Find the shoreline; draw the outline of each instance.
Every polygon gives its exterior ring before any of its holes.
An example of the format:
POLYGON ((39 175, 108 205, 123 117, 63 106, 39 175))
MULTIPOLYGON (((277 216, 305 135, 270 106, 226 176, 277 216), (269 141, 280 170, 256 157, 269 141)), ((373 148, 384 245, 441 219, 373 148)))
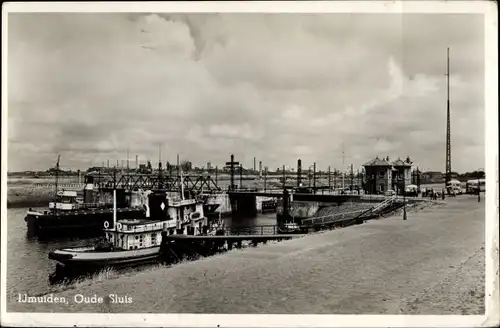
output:
MULTIPOLYGON (((241 248, 242 249, 235 248, 214 255, 192 260, 183 260, 180 262, 163 264, 159 263, 147 268, 143 271, 136 271, 120 273, 113 268, 105 268, 97 272, 93 273, 88 277, 78 279, 72 283, 55 285, 55 288, 49 290, 49 291, 33 295, 37 297, 44 296, 51 294, 57 295, 59 293, 63 293, 69 290, 91 287, 97 284, 101 284, 114 281, 119 279, 130 278, 157 271, 171 269, 183 264, 196 263, 205 260, 222 257, 235 253, 242 252, 254 249, 263 249, 278 244, 293 241, 291 240, 285 240, 283 241, 271 241, 266 244, 259 244, 255 247, 248 245, 241 248)), ((388 215, 379 217, 361 224, 350 226, 312 232, 303 237, 315 236, 346 229, 351 229, 355 227, 362 226, 368 222, 375 221, 379 221, 397 218, 400 215, 399 210, 396 210, 388 215)), ((407 213, 416 213, 422 210, 436 208, 447 204, 441 201, 434 201, 430 200, 424 202, 411 204, 407 206, 407 213)))
POLYGON ((479 258, 484 254, 484 233, 484 205, 478 205, 472 196, 461 201, 454 200, 444 203, 429 202, 429 207, 416 206, 405 222, 398 214, 350 227, 310 234, 301 238, 225 252, 217 255, 163 267, 156 267, 123 275, 103 274, 90 280, 85 280, 64 290, 44 293, 71 299, 76 294, 105 296, 111 293, 133 297, 133 304, 73 304, 57 307, 52 304, 18 304, 10 298, 7 304, 9 311, 64 312, 137 313, 260 313, 411 314, 449 313, 454 314, 478 314, 484 311, 484 299, 478 279, 485 269, 479 258), (234 287, 240 291, 241 298, 227 302, 227 296, 234 292, 234 287), (456 288, 449 284, 457 278, 467 290, 456 288), (386 283, 388 273, 392 278, 386 283), (455 302, 446 301, 451 297, 455 302), (463 302, 458 299, 466 296, 463 302))

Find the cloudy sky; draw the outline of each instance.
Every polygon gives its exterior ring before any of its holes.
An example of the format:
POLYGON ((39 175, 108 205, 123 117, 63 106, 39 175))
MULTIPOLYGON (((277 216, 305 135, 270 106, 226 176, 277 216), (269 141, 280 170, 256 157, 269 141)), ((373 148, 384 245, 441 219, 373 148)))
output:
POLYGON ((353 162, 355 168, 376 156, 410 157, 425 170, 445 171, 446 97, 446 47, 451 48, 452 170, 462 172, 484 167, 484 27, 481 15, 426 14, 316 14, 76 14, 9 14, 8 83, 9 126, 8 162, 10 171, 44 169, 53 166, 59 153, 62 168, 84 168, 107 161, 125 160, 129 148, 131 161, 149 159, 158 163, 158 145, 162 143, 162 160, 175 162, 177 154, 199 166, 209 161, 221 165, 232 154, 247 167, 253 166, 253 156, 271 168, 294 164, 301 157, 304 167, 316 162, 320 170, 329 166, 342 169, 342 146, 345 151, 345 166, 353 162))

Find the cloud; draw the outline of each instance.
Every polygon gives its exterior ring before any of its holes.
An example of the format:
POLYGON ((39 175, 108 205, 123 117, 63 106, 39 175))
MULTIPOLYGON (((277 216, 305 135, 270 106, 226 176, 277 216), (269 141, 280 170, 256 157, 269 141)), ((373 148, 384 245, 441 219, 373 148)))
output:
POLYGON ((253 156, 271 168, 295 164, 299 156, 306 165, 316 162, 319 168, 342 166, 341 144, 345 150, 345 162, 359 166, 375 156, 411 156, 423 169, 442 170, 444 161, 446 114, 446 48, 451 47, 452 162, 454 171, 469 171, 484 165, 484 38, 482 17, 477 15, 281 14, 9 14, 9 170, 44 169, 53 165, 57 154, 62 154, 62 166, 78 168, 125 159, 127 150, 141 160, 158 158, 158 145, 162 144, 162 159, 174 162, 177 153, 199 166, 209 161, 220 166, 233 154, 244 166, 253 166, 253 156))

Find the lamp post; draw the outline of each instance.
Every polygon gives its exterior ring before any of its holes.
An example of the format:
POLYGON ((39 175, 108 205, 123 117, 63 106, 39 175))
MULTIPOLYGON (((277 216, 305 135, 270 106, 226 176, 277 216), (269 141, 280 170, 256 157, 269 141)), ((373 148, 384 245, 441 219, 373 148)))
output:
POLYGON ((403 184, 402 193, 403 191, 403 220, 407 220, 406 205, 406 199, 405 182, 404 172, 403 170, 403 176, 401 176, 400 174, 399 179, 402 180, 403 184))
POLYGON ((476 171, 478 171, 478 181, 477 185, 478 191, 478 202, 480 202, 480 190, 481 192, 480 187, 480 172, 484 171, 482 170, 484 169, 480 168, 476 171))

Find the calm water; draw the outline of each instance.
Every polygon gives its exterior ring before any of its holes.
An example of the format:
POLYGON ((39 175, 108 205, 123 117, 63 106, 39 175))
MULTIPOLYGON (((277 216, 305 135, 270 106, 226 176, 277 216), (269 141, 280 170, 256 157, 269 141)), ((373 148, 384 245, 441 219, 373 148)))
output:
MULTIPOLYGON (((57 282, 55 284, 50 277, 56 272, 56 262, 48 259, 48 253, 52 250, 65 247, 76 247, 91 244, 96 238, 53 239, 46 241, 40 241, 36 238, 28 238, 26 235, 26 224, 24 220, 27 209, 23 208, 16 209, 8 209, 7 217, 7 296, 9 299, 20 293, 26 292, 31 295, 48 293, 52 290, 58 289, 57 282)), ((263 225, 272 225, 276 224, 276 213, 267 213, 254 218, 240 219, 232 224, 242 226, 263 225)), ((144 266, 136 268, 120 270, 119 273, 128 273, 132 271, 138 271, 146 269, 149 266, 144 266)), ((226 224, 231 224, 231 218, 225 218, 226 224)))

